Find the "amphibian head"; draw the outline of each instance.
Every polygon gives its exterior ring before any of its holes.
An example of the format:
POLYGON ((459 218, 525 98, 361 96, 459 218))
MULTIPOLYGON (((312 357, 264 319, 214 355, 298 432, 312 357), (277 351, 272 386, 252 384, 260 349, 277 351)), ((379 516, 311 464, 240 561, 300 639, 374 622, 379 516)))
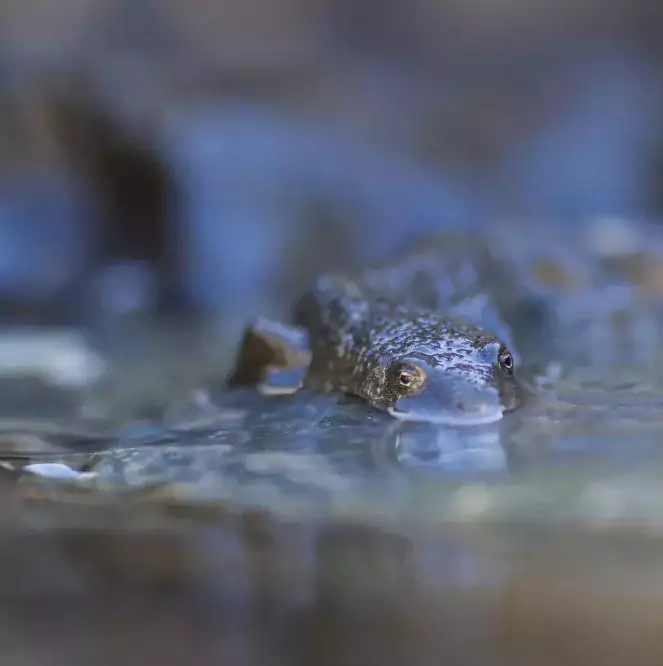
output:
POLYGON ((502 418, 503 413, 518 407, 522 398, 521 387, 516 375, 514 356, 501 341, 490 334, 471 327, 456 326, 434 318, 424 321, 420 318, 407 322, 401 320, 399 333, 390 325, 377 331, 376 348, 380 353, 374 357, 370 372, 366 374, 359 393, 375 406, 402 420, 423 421, 452 425, 478 425, 492 423, 502 418))

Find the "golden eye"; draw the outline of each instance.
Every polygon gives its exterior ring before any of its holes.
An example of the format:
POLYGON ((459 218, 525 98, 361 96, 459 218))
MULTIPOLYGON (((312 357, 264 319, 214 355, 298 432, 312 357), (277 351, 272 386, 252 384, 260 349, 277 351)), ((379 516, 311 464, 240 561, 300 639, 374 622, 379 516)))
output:
POLYGON ((397 380, 402 388, 409 391, 418 389, 422 386, 426 379, 426 372, 420 367, 410 363, 401 365, 398 369, 397 380))

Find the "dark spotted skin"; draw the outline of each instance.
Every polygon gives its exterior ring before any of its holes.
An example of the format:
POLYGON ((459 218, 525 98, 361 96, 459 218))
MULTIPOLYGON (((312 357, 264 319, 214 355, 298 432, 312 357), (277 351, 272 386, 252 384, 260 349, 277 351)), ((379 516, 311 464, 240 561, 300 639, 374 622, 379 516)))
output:
POLYGON ((303 385, 326 391, 339 391, 359 396, 373 406, 404 420, 420 420, 451 424, 493 422, 520 403, 522 392, 510 346, 510 331, 503 320, 498 303, 484 286, 484 258, 475 245, 466 241, 448 241, 442 244, 423 244, 390 261, 357 274, 332 274, 319 279, 312 290, 303 296, 294 309, 292 334, 276 322, 258 319, 246 333, 238 364, 230 380, 231 385, 256 383, 262 392, 291 392, 303 385))
POLYGON ((528 225, 493 224, 477 233, 445 234, 422 239, 379 264, 352 275, 323 277, 298 305, 295 320, 308 353, 278 352, 280 343, 270 324, 263 327, 268 343, 263 351, 273 358, 262 375, 269 388, 307 385, 357 394, 380 409, 390 410, 398 392, 389 369, 398 358, 414 354, 416 363, 423 362, 428 388, 407 403, 414 413, 422 404, 429 413, 437 407, 493 403, 496 390, 505 411, 536 392, 535 387, 580 364, 641 362, 660 350, 663 310, 663 238, 650 227, 645 234, 619 233, 606 247, 603 221, 597 238, 574 230, 565 236, 559 229, 535 234, 528 225), (501 342, 514 354, 515 372, 500 372, 501 342), (285 360, 298 359, 287 376, 285 360), (472 395, 462 391, 461 384, 478 388, 472 395), (520 358, 527 360, 525 373, 520 368, 520 358))
POLYGON ((338 390, 360 396, 379 409, 386 410, 395 404, 401 394, 389 375, 393 363, 399 359, 417 356, 426 359, 426 366, 444 372, 444 377, 450 377, 466 386, 493 387, 498 393, 504 410, 513 409, 520 401, 520 387, 514 374, 502 371, 498 366, 499 353, 505 349, 501 341, 491 333, 475 325, 449 317, 436 311, 379 297, 369 298, 364 295, 360 281, 339 277, 320 278, 315 288, 298 303, 294 317, 294 323, 308 331, 312 358, 306 380, 307 385, 328 391, 338 390))

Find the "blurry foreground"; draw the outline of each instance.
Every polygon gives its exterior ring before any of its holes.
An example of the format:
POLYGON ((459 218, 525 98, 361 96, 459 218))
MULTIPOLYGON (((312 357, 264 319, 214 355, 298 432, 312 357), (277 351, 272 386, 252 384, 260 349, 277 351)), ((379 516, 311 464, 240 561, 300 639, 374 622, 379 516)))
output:
POLYGON ((158 3, 145 0, 62 0, 58 3, 3 1, 0 10, 0 468, 0 644, 3 666, 54 664, 393 664, 588 665, 661 663, 663 492, 663 373, 663 240, 660 168, 663 163, 661 8, 654 0, 595 2, 356 2, 345 0, 158 3), (422 234, 472 230, 491 238, 507 271, 495 276, 493 293, 516 312, 514 338, 545 370, 544 400, 497 425, 469 433, 395 426, 392 419, 343 398, 307 394, 275 399, 222 389, 243 325, 254 314, 286 319, 293 299, 322 271, 379 261, 422 234), (34 470, 69 476, 43 480, 34 470))

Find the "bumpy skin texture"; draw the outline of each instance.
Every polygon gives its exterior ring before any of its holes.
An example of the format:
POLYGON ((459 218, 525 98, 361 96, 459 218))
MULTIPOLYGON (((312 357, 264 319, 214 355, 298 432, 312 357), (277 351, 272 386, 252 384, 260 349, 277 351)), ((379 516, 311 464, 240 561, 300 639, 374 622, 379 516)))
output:
POLYGON ((514 368, 515 360, 509 348, 512 333, 502 317, 499 300, 486 283, 497 274, 488 265, 483 247, 475 239, 446 239, 410 247, 406 253, 357 274, 334 274, 322 277, 295 307, 292 333, 279 323, 257 320, 245 335, 238 364, 230 379, 230 384, 253 384, 259 376, 258 389, 267 392, 294 392, 302 385, 327 391, 341 391, 362 397, 370 404, 403 420, 429 421, 451 425, 475 425, 494 422, 520 403, 523 392, 514 368))
POLYGON ((301 300, 295 310, 295 323, 308 330, 312 357, 306 381, 307 385, 328 390, 340 390, 360 396, 379 409, 392 411, 399 402, 408 401, 408 413, 418 413, 417 420, 434 420, 436 414, 477 415, 484 409, 484 420, 497 420, 503 410, 513 409, 520 401, 520 389, 513 370, 501 367, 499 359, 504 357, 507 349, 494 335, 480 328, 408 302, 402 303, 378 295, 374 287, 380 276, 374 270, 371 274, 372 285, 366 286, 361 280, 335 276, 321 278, 313 291, 301 300), (412 360, 417 366, 425 369, 426 385, 419 393, 405 392, 398 381, 399 368, 404 360, 412 360), (487 406, 492 410, 489 415, 485 410, 487 406))
POLYGON ((563 238, 557 230, 544 237, 523 226, 501 224, 482 229, 480 234, 440 235, 422 239, 378 265, 353 275, 334 275, 322 278, 297 307, 295 322, 311 347, 311 362, 301 360, 293 381, 290 358, 305 358, 301 348, 280 354, 278 347, 292 348, 294 340, 268 329, 267 383, 297 391, 301 379, 310 386, 356 393, 378 408, 425 416, 451 410, 456 416, 488 410, 494 417, 498 400, 503 412, 533 393, 531 378, 545 376, 549 369, 575 363, 642 360, 661 347, 660 323, 663 310, 663 237, 654 242, 653 231, 633 247, 604 248, 574 234, 563 238), (426 375, 425 390, 404 395, 395 378, 398 359, 409 360, 426 375), (502 342, 514 354, 513 365, 520 365, 516 349, 527 359, 526 372, 504 367, 502 342))

